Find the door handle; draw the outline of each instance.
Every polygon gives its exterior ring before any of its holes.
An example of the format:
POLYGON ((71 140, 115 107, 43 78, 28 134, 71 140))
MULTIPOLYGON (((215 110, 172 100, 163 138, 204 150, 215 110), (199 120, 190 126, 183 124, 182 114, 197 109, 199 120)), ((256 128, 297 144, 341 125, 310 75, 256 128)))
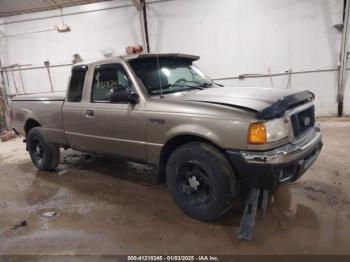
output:
POLYGON ((90 118, 94 116, 94 111, 92 110, 86 110, 86 114, 85 112, 86 117, 90 118))

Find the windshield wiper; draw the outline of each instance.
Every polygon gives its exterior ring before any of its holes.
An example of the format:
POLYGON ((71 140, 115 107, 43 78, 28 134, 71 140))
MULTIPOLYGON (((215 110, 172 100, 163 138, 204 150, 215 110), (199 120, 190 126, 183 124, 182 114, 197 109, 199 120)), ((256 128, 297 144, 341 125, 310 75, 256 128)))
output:
POLYGON ((205 88, 212 87, 213 85, 213 83, 211 82, 204 82, 203 85, 205 88))
POLYGON ((170 87, 174 86, 187 87, 195 89, 203 90, 205 88, 201 85, 195 85, 185 84, 181 84, 177 83, 176 85, 176 83, 171 85, 170 86, 170 87))
POLYGON ((188 83, 193 83, 189 81, 188 82, 183 84, 177 83, 175 83, 169 86, 181 86, 193 88, 197 89, 202 90, 205 88, 211 87, 214 84, 209 82, 207 82, 194 84, 190 84, 188 83))
MULTIPOLYGON (((168 84, 161 86, 159 90, 154 91, 150 91, 153 93, 151 94, 157 94, 161 93, 161 90, 163 90, 166 92, 164 93, 168 93, 169 90, 164 90, 169 88, 178 86, 181 87, 187 87, 190 89, 186 89, 186 90, 193 89, 204 90, 202 89, 207 88, 213 85, 214 84, 206 82, 204 83, 203 83, 195 85, 187 83, 181 84, 180 83, 168 84)), ((185 90, 176 90, 176 92, 180 92, 185 91, 185 90)))
POLYGON ((223 87, 225 86, 216 82, 214 82, 217 86, 223 87))

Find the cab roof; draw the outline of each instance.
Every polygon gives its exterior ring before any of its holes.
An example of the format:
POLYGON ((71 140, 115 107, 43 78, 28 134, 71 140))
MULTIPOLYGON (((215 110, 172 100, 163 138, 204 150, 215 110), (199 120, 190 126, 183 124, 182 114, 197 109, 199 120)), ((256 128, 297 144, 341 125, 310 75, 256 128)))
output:
POLYGON ((185 54, 177 53, 141 53, 139 54, 135 54, 127 55, 112 57, 105 58, 92 61, 86 61, 79 63, 73 65, 73 67, 80 67, 90 65, 97 62, 111 62, 109 63, 115 62, 121 59, 125 61, 130 61, 140 59, 152 58, 156 58, 157 56, 161 58, 180 58, 188 60, 193 61, 199 60, 199 56, 185 54))
POLYGON ((152 58, 160 57, 163 58, 172 58, 172 57, 176 58, 180 58, 187 59, 193 61, 199 60, 200 57, 198 56, 185 54, 177 53, 140 53, 138 54, 133 54, 129 55, 121 56, 123 59, 128 61, 137 59, 152 58))

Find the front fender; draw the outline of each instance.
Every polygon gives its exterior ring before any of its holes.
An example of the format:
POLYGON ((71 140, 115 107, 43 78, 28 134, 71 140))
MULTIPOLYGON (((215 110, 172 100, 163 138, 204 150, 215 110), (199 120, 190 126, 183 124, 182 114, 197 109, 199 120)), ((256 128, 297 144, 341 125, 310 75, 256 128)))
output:
POLYGON ((157 161, 163 146, 172 139, 179 136, 189 135, 198 137, 207 140, 222 149, 247 149, 247 132, 249 124, 248 122, 239 121, 230 119, 224 119, 209 117, 195 116, 189 117, 177 115, 169 115, 161 122, 157 122, 146 121, 149 123, 147 127, 148 156, 150 161, 157 161))
POLYGON ((179 136, 188 135, 196 136, 204 139, 209 141, 214 144, 219 146, 223 144, 222 137, 221 137, 214 131, 206 127, 194 124, 181 124, 176 126, 175 126, 168 130, 165 135, 165 144, 172 139, 179 136))

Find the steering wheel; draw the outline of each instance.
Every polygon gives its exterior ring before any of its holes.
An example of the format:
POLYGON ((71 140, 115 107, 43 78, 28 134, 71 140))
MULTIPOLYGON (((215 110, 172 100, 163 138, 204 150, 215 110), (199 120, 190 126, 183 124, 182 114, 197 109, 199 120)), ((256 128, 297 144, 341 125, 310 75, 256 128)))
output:
POLYGON ((187 80, 183 78, 178 79, 177 82, 176 80, 174 84, 177 84, 181 82, 187 82, 187 80))

